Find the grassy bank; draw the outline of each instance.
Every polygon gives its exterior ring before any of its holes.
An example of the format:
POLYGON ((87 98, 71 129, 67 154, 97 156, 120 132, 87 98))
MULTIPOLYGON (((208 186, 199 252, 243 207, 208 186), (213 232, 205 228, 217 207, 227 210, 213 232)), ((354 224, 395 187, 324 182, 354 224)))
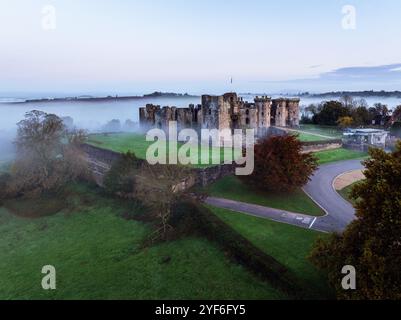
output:
POLYGON ((346 200, 352 203, 352 204, 356 204, 357 200, 351 198, 350 195, 352 191, 353 187, 359 183, 361 182, 359 181, 358 181, 346 187, 339 191, 338 191, 341 196, 346 200))
POLYGON ((244 183, 236 176, 228 176, 207 187, 204 191, 211 196, 229 199, 247 203, 250 203, 293 212, 306 214, 316 216, 322 216, 325 214, 320 207, 319 207, 300 189, 292 193, 278 194, 263 192, 256 190, 254 190, 244 183))
POLYGON ((309 142, 326 141, 330 139, 323 137, 309 133, 300 132, 296 134, 301 142, 309 142))
POLYGON ((365 152, 355 151, 343 148, 339 148, 339 149, 328 150, 326 151, 322 151, 314 153, 318 159, 318 161, 320 165, 334 162, 347 160, 358 159, 364 159, 368 157, 368 154, 365 152))
POLYGON ((343 134, 342 130, 335 126, 327 126, 308 124, 309 125, 303 124, 300 126, 300 130, 305 132, 306 133, 323 135, 329 137, 336 139, 342 138, 343 134))
POLYGON ((188 238, 161 244, 145 249, 141 247, 142 241, 151 231, 149 226, 141 222, 124 220, 121 215, 132 209, 121 201, 110 200, 84 186, 78 186, 71 189, 66 208, 51 216, 34 219, 23 219, 12 214, 4 207, 0 208, 0 299, 280 299, 286 297, 270 286, 256 278, 242 267, 229 261, 221 250, 206 240, 198 238, 188 238), (56 266, 57 276, 57 290, 45 291, 41 289, 42 267, 49 264, 56 266))
POLYGON ((307 259, 313 244, 318 237, 325 237, 326 235, 317 232, 296 227, 242 214, 219 208, 209 207, 216 215, 259 248, 287 267, 291 271, 300 279, 302 285, 306 290, 310 296, 316 299, 326 299, 331 297, 332 293, 328 286, 325 276, 317 270, 307 259))

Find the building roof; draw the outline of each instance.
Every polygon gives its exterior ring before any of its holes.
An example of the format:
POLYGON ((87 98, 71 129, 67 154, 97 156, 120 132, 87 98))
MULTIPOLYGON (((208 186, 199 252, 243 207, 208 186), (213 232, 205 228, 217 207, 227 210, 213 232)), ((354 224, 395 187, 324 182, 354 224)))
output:
POLYGON ((347 129, 344 133, 345 136, 354 135, 362 135, 377 134, 379 135, 388 134, 388 132, 384 130, 379 129, 375 129, 367 128, 365 129, 347 129))

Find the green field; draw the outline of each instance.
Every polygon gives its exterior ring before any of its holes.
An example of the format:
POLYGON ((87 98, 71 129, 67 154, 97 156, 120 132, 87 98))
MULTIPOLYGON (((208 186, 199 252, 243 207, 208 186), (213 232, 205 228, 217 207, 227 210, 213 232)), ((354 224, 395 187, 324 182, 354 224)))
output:
POLYGON ((323 137, 308 133, 300 132, 297 135, 300 141, 303 142, 309 142, 322 141, 326 141, 330 139, 323 137))
MULTIPOLYGON (((90 135, 88 141, 89 144, 102 148, 112 150, 112 151, 124 153, 129 151, 134 152, 137 157, 141 159, 146 159, 146 155, 148 148, 155 142, 148 142, 144 135, 129 133, 122 133, 118 134, 102 134, 90 135)), ((225 151, 231 159, 233 151, 229 148, 209 148, 206 146, 199 146, 199 154, 191 154, 190 157, 194 167, 207 167, 222 163, 224 160, 225 151), (200 153, 209 151, 208 164, 200 164, 201 160, 200 153)), ((160 148, 160 152, 168 155, 169 147, 167 142, 164 147, 160 148)), ((237 157, 241 154, 241 150, 239 150, 234 152, 235 157, 237 157)), ((178 143, 178 151, 183 145, 183 143, 178 143)))
POLYGON ((84 186, 78 186, 68 198, 68 208, 52 216, 35 219, 22 219, 11 214, 4 207, 0 208, 0 299, 282 299, 286 297, 266 283, 262 282, 242 267, 229 261, 221 250, 212 243, 204 239, 196 238, 185 238, 143 249, 141 243, 151 230, 149 226, 141 222, 123 219, 119 215, 130 209, 120 201, 105 198, 84 186), (46 265, 54 265, 57 272, 57 290, 47 291, 41 289, 41 268, 46 265))
POLYGON ((303 287, 308 293, 309 297, 316 299, 326 299, 331 297, 332 293, 327 284, 326 278, 318 271, 314 267, 307 259, 315 240, 319 237, 325 237, 326 235, 315 231, 309 230, 256 217, 246 215, 219 208, 209 207, 215 214, 258 247, 266 253, 270 255, 284 265, 297 276, 303 287))
POLYGON ((322 151, 314 153, 317 157, 320 165, 339 161, 357 159, 366 159, 368 156, 368 154, 364 152, 356 151, 351 150, 343 148, 339 148, 339 149, 328 150, 326 151, 322 151))
POLYGON ((289 194, 276 194, 258 191, 252 189, 241 181, 237 176, 228 176, 205 188, 205 192, 211 196, 229 199, 247 203, 250 203, 293 212, 306 214, 314 216, 322 216, 325 214, 301 189, 289 194))
POLYGON ((343 133, 341 129, 335 126, 329 126, 313 125, 309 124, 309 125, 302 124, 300 127, 300 130, 305 132, 306 133, 323 135, 335 139, 340 139, 343 137, 343 133))

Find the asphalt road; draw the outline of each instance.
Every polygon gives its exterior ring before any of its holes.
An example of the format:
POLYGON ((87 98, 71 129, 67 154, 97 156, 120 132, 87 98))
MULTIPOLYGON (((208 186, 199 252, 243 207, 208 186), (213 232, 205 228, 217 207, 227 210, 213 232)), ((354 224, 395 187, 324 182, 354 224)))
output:
POLYGON ((337 162, 321 166, 315 173, 310 182, 304 187, 304 191, 321 207, 326 211, 327 215, 316 220, 312 227, 313 229, 330 232, 341 232, 345 229, 347 225, 355 219, 355 210, 352 205, 338 194, 334 188, 333 183, 336 177, 346 172, 363 169, 363 166, 360 160, 349 160, 345 161, 337 162))
POLYGON ((268 219, 301 227, 326 232, 337 232, 341 233, 355 217, 355 211, 352 205, 340 196, 334 188, 334 180, 340 175, 344 173, 356 170, 363 169, 363 165, 361 164, 361 160, 348 160, 320 166, 313 176, 311 181, 304 187, 304 191, 327 213, 322 217, 315 217, 251 204, 225 199, 211 197, 207 198, 205 202, 214 206, 268 219))

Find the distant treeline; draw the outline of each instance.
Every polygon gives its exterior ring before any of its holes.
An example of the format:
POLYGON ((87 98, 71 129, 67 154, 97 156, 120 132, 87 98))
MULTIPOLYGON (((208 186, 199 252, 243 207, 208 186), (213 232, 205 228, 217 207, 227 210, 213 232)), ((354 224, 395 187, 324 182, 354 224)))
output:
POLYGON ((401 122, 401 105, 396 107, 392 112, 387 105, 381 103, 377 103, 370 107, 364 99, 356 100, 352 97, 348 95, 340 98, 340 101, 333 100, 331 101, 327 101, 317 104, 312 104, 302 109, 302 115, 301 122, 305 124, 311 123, 313 124, 346 127, 382 126, 386 127, 390 127, 396 122, 401 122))
POLYGON ((63 102, 67 101, 92 102, 105 101, 118 100, 130 100, 147 98, 158 97, 165 97, 169 98, 170 97, 174 98, 187 97, 198 97, 187 93, 181 94, 182 93, 159 92, 153 92, 153 93, 140 96, 117 96, 119 95, 111 96, 112 95, 102 97, 86 96, 67 97, 59 98, 49 98, 29 99, 22 101, 14 102, 17 103, 30 103, 35 102, 33 103, 42 102, 63 102))
POLYGON ((365 98, 374 97, 397 98, 401 98, 401 91, 377 91, 371 90, 369 91, 337 91, 322 93, 315 94, 307 92, 301 93, 300 92, 299 96, 305 96, 321 98, 335 97, 339 97, 348 96, 365 98))

